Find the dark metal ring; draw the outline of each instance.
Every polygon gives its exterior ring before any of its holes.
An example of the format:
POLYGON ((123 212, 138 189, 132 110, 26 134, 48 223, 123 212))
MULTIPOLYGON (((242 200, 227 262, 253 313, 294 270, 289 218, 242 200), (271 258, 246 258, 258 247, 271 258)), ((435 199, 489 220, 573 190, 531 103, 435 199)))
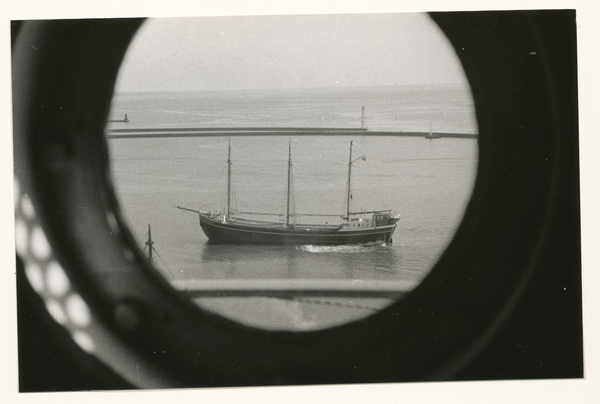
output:
MULTIPOLYGON (((177 294, 147 263, 123 221, 108 173, 108 155, 104 131, 117 72, 128 45, 142 20, 29 21, 21 23, 13 44, 13 75, 16 233, 19 273, 27 278, 19 297, 31 300, 52 331, 87 364, 87 369, 112 386, 133 386, 142 388, 357 383, 493 378, 519 360, 517 349, 506 341, 523 339, 521 334, 555 330, 550 345, 581 340, 581 285, 579 241, 577 98, 574 12, 435 13, 431 15, 454 45, 472 87, 479 125, 479 169, 473 194, 460 229, 430 274, 410 295, 374 316, 338 327, 306 333, 264 331, 248 327, 203 311, 177 294)), ((540 368, 533 377, 572 377, 581 372, 581 346, 576 343, 551 360, 555 368, 540 368)))

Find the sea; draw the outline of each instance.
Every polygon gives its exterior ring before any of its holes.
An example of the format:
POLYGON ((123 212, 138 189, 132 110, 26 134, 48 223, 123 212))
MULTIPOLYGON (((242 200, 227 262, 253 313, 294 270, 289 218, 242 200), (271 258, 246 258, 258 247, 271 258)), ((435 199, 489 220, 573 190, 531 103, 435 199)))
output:
MULTIPOLYGON (((330 135, 221 136, 177 138, 108 139, 112 177, 124 216, 141 249, 145 249, 149 225, 154 243, 156 268, 169 280, 207 279, 363 279, 420 281, 427 275, 459 226, 474 185, 478 156, 477 139, 374 136, 367 131, 348 136, 330 135), (328 217, 299 216, 296 223, 315 222, 337 223, 345 210, 349 154, 351 141, 353 158, 366 157, 353 163, 351 211, 392 210, 400 219, 391 244, 326 246, 242 246, 210 244, 200 228, 197 214, 179 210, 175 206, 206 211, 222 211, 226 205, 228 148, 231 144, 233 207, 241 211, 276 214, 254 219, 285 221, 286 200, 288 148, 291 144, 293 183, 293 211, 298 214, 332 214, 328 217)), ((478 133, 474 107, 468 85, 448 84, 380 87, 249 90, 194 92, 116 93, 109 119, 122 119, 126 113, 130 123, 110 122, 106 129, 162 128, 277 127, 360 128, 363 105, 367 129, 375 131, 412 132, 478 133)))

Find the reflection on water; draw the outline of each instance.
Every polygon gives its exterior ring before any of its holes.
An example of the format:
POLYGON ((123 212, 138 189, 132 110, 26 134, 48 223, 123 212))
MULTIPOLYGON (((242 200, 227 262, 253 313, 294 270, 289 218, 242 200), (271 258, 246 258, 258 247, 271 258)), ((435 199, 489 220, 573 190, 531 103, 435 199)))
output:
MULTIPOLYGON (((387 244, 324 246, 305 245, 297 246, 281 246, 233 245, 213 244, 207 242, 202 245, 200 251, 200 266, 194 276, 205 279, 210 278, 220 279, 224 277, 230 279, 276 278, 281 277, 289 279, 323 278, 326 283, 328 279, 347 279, 350 288, 363 279, 368 280, 405 279, 410 272, 402 271, 400 263, 400 249, 387 244)), ((312 297, 304 297, 301 295, 283 299, 279 298, 255 296, 251 297, 203 298, 195 299, 196 303, 205 309, 225 316, 247 325, 270 329, 303 330, 310 330, 337 325, 356 320, 377 312, 393 302, 392 298, 339 297, 324 296, 312 297)))
POLYGON ((385 244, 328 246, 304 245, 300 246, 232 245, 206 243, 201 244, 199 252, 200 266, 194 273, 188 273, 191 279, 198 278, 217 279, 228 278, 233 279, 284 278, 296 279, 317 278, 340 279, 404 279, 400 267, 401 249, 385 244))

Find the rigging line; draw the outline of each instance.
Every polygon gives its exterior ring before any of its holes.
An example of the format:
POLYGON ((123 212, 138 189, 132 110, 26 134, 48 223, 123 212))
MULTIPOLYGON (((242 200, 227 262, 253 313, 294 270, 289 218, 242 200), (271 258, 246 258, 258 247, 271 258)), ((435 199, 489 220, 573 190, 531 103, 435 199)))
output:
MULTIPOLYGON (((238 214, 249 215, 253 215, 276 216, 285 216, 285 214, 281 213, 275 213, 253 212, 248 212, 244 211, 232 210, 232 213, 238 214)), ((343 217, 343 215, 337 214, 320 214, 300 213, 292 213, 294 214, 290 214, 290 216, 313 216, 334 217, 343 217)), ((358 214, 355 212, 351 212, 351 214, 358 214)), ((365 213, 363 212, 357 212, 360 213, 365 213)))
POLYGON ((313 216, 318 217, 316 216, 329 217, 343 217, 343 215, 337 214, 319 214, 301 213, 295 213, 291 216, 313 216))
POLYGON ((286 215, 282 213, 273 213, 253 212, 246 212, 242 211, 232 210, 232 213, 239 214, 255 215, 274 216, 279 216, 281 217, 286 215))
POLYGON ((296 208, 295 190, 294 183, 295 185, 293 170, 292 170, 290 174, 291 180, 290 178, 291 205, 290 212, 290 216, 294 218, 295 220, 296 208))
POLYGON ((209 199, 213 192, 219 182, 219 181, 222 176, 224 171, 227 166, 224 166, 219 176, 215 182, 212 189, 211 190, 205 200, 201 205, 199 209, 200 211, 203 208, 207 200, 209 199))
POLYGON ((232 180, 231 191, 232 189, 232 207, 230 210, 230 212, 237 211, 239 207, 238 202, 236 190, 232 180))
POLYGON ((341 216, 344 217, 346 217, 346 212, 351 209, 350 208, 349 203, 351 200, 350 198, 350 201, 347 200, 347 193, 348 181, 346 180, 345 184, 345 188, 342 200, 342 211, 345 213, 341 216))
POLYGON ((198 160, 196 158, 194 166, 195 170, 195 174, 194 178, 203 177, 204 179, 198 187, 196 187, 194 191, 188 192, 186 197, 184 199, 184 204, 187 204, 189 200, 192 196, 198 201, 197 195, 198 189, 203 188, 205 184, 209 182, 209 179, 216 177, 212 174, 219 170, 220 164, 216 166, 212 165, 208 170, 208 172, 204 175, 201 174, 207 166, 207 164, 204 165, 201 170, 198 160))
MULTIPOLYGON (((236 184, 236 176, 232 174, 229 178, 231 194, 230 195, 231 201, 230 212, 233 210, 238 210, 239 208, 237 193, 236 184)), ((231 163, 233 166, 233 161, 231 163)))
POLYGON ((267 223, 272 225, 276 227, 278 227, 280 224, 271 221, 255 220, 243 218, 236 216, 232 216, 233 219, 237 221, 241 221, 251 223, 267 223))
MULTIPOLYGON (((279 216, 283 218, 285 218, 287 202, 287 195, 288 191, 287 184, 287 175, 282 183, 283 184, 282 189, 281 198, 279 206, 280 206, 279 211, 284 213, 279 214, 275 214, 271 213, 265 215, 279 216)), ((287 161, 286 159, 286 163, 287 165, 287 161)), ((247 213, 251 214, 250 212, 247 213)))
MULTIPOLYGON (((144 245, 147 246, 148 245, 147 241, 149 237, 149 234, 147 230, 146 233, 142 240, 141 241, 140 245, 144 245)), ((145 250, 145 248, 147 247, 144 247, 144 252, 145 250)))
POLYGON ((159 258, 160 260, 168 271, 174 280, 175 280, 175 278, 171 271, 166 264, 156 249, 153 246, 153 250, 159 258))
MULTIPOLYGON (((183 210, 185 209, 179 209, 185 214, 196 216, 198 214, 195 212, 193 213, 189 211, 183 210)), ((176 206, 175 204, 174 207, 178 208, 177 204, 176 206)))

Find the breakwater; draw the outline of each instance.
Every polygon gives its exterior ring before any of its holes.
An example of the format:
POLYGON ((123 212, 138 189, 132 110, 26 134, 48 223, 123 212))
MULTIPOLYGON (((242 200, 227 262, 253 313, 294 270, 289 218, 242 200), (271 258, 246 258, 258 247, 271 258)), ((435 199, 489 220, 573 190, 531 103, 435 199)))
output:
MULTIPOLYGON (((425 138, 430 132, 379 131, 373 131, 362 128, 291 128, 259 127, 253 128, 241 127, 239 128, 159 128, 115 129, 107 131, 107 137, 111 139, 156 138, 199 137, 224 136, 306 136, 323 135, 354 136, 358 135, 365 136, 424 137, 425 138)), ((439 138, 453 138, 476 139, 479 135, 468 133, 448 133, 436 132, 435 135, 439 138)))

